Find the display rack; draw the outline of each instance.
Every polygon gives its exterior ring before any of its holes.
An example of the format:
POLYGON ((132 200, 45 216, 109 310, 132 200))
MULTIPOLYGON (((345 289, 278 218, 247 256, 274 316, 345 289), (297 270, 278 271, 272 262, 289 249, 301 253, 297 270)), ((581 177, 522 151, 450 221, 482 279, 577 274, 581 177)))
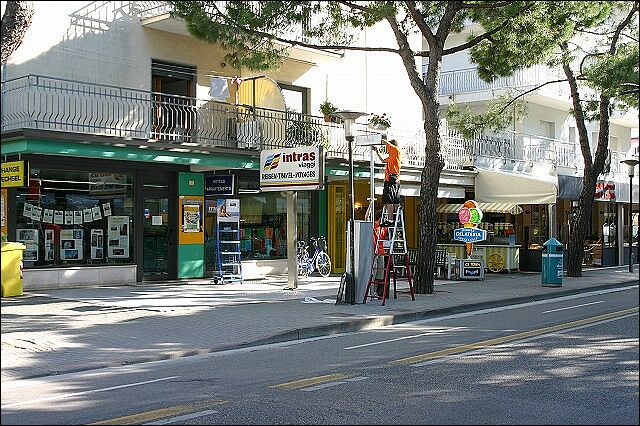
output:
POLYGON ((214 279, 220 280, 224 283, 231 282, 242 282, 242 271, 241 258, 240 239, 239 216, 233 216, 231 217, 218 217, 217 226, 217 263, 218 267, 214 279))

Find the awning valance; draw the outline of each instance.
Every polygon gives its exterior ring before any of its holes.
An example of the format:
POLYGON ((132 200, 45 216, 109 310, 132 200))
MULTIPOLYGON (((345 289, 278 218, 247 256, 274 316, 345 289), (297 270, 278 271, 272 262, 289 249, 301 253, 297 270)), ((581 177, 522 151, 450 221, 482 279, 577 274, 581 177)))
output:
MULTIPOLYGON (((522 213, 523 209, 519 205, 515 204, 507 203, 477 203, 482 212, 488 213, 492 212, 499 213, 508 213, 516 215, 522 213)), ((436 208, 437 213, 456 213, 462 209, 463 204, 444 204, 440 205, 436 208)))
POLYGON ((525 204, 555 204, 557 195, 557 177, 549 176, 539 177, 487 170, 482 170, 478 169, 478 173, 475 178, 475 200, 479 202, 498 203, 525 204))

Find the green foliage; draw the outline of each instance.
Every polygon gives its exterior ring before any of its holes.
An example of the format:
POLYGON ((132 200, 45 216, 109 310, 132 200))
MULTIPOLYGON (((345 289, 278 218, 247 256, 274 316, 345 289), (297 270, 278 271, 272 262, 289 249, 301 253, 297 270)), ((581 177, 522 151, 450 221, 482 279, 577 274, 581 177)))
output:
POLYGON ((460 106, 454 103, 450 104, 447 111, 447 117, 449 125, 459 130, 466 138, 472 138, 483 131, 488 130, 500 131, 510 127, 514 121, 525 115, 527 111, 525 104, 521 101, 516 101, 508 105, 511 100, 510 96, 504 96, 499 100, 489 104, 486 113, 473 112, 468 105, 460 106))
POLYGON ((639 67, 639 52, 637 42, 624 44, 620 46, 614 55, 600 55, 588 66, 584 69, 583 76, 586 80, 586 84, 590 87, 603 93, 609 97, 615 98, 625 105, 638 108, 639 67))
POLYGON ((320 104, 319 108, 322 114, 326 116, 330 115, 332 113, 337 111, 338 107, 333 104, 330 101, 326 100, 320 104))
POLYGON ((477 63, 480 77, 489 82, 496 76, 508 76, 518 69, 544 63, 557 63, 556 49, 560 43, 567 41, 574 35, 577 29, 588 28, 602 21, 611 10, 610 2, 555 1, 536 1, 534 2, 515 2, 510 6, 493 10, 491 14, 481 11, 473 12, 473 18, 488 31, 501 28, 500 30, 471 49, 470 54, 472 61, 477 63))

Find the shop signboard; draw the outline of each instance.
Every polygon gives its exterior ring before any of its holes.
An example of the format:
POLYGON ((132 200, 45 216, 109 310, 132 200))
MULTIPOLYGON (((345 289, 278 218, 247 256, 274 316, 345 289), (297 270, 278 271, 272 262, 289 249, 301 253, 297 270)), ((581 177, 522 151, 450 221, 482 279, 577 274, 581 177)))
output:
POLYGON ((486 240, 487 235, 487 231, 482 229, 474 228, 459 228, 454 230, 453 237, 454 240, 459 241, 466 243, 471 243, 478 242, 486 240))
POLYGON ((1 165, 1 185, 3 188, 10 187, 19 187, 28 186, 28 163, 24 161, 16 161, 12 162, 3 162, 1 165))
POLYGON ((599 201, 611 201, 615 202, 616 200, 615 187, 615 183, 611 182, 599 181, 596 184, 595 192, 594 196, 594 200, 599 201))
POLYGON ((302 147, 262 150, 260 156, 260 183, 261 191, 278 191, 315 190, 322 189, 324 180, 324 161, 321 148, 317 146, 300 146, 302 147))
POLYGON ((480 259, 460 259, 458 268, 458 279, 473 279, 484 280, 484 261, 480 259))
POLYGON ((205 179, 205 195, 233 195, 234 191, 234 175, 215 175, 213 176, 207 176, 205 179))

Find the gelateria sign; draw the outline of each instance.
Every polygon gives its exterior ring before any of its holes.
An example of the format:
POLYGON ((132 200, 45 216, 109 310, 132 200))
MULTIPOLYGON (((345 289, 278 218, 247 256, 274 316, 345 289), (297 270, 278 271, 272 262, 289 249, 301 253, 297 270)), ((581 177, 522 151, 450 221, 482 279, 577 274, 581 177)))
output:
POLYGON ((28 170, 28 163, 24 161, 16 161, 12 162, 3 162, 1 165, 1 187, 20 187, 27 186, 28 170))
POLYGON ((486 230, 478 229, 477 226, 482 220, 483 214, 476 201, 472 200, 468 200, 464 204, 462 209, 458 213, 458 218, 463 227, 454 230, 453 237, 454 240, 464 242, 466 246, 467 255, 470 255, 473 249, 473 243, 486 240, 487 234, 486 230))
POLYGON ((272 150, 262 150, 260 156, 260 187, 262 191, 274 191, 313 190, 322 189, 324 178, 324 161, 321 148, 316 146, 305 146, 292 148, 284 148, 272 150))

